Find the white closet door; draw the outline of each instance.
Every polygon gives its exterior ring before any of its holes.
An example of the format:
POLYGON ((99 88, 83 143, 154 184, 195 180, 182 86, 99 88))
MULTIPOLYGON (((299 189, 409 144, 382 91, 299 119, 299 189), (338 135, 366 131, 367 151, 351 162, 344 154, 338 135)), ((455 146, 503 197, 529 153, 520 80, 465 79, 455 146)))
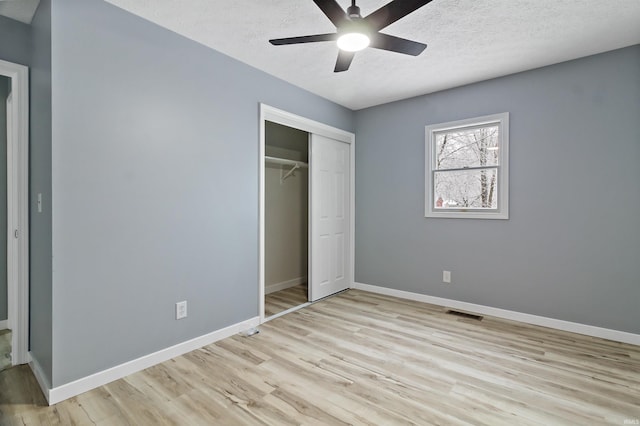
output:
POLYGON ((349 241, 350 195, 350 152, 348 144, 318 135, 312 134, 311 138, 310 173, 311 196, 310 217, 311 221, 310 234, 311 241, 310 270, 311 277, 310 288, 310 300, 315 301, 350 287, 349 277, 350 253, 349 241))

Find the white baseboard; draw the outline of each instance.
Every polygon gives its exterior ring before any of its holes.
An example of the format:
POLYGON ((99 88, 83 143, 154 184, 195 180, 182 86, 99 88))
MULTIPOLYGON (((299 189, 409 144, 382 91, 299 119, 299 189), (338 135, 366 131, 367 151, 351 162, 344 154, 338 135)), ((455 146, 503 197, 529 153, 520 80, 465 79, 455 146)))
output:
POLYGON ((631 344, 640 345, 640 335, 627 332, 609 329, 524 313, 443 298, 360 283, 354 283, 352 288, 375 293, 437 305, 496 317, 566 331, 631 344))
POLYGON ((10 329, 9 325, 9 321, 7 320, 0 320, 0 330, 10 329))
POLYGON ((307 276, 303 276, 289 280, 278 283, 268 284, 265 287, 265 294, 269 294, 278 291, 282 290, 302 284, 307 282, 307 276))
POLYGON ((29 359, 30 357, 29 365, 39 385, 41 390, 45 397, 48 403, 50 404, 49 399, 49 391, 51 387, 48 380, 47 380, 46 376, 43 372, 41 367, 37 360, 31 355, 31 352, 29 352, 29 359))
POLYGON ((67 399, 116 380, 184 354, 259 325, 259 317, 255 317, 213 332, 164 349, 77 380, 45 391, 48 403, 52 405, 67 399))

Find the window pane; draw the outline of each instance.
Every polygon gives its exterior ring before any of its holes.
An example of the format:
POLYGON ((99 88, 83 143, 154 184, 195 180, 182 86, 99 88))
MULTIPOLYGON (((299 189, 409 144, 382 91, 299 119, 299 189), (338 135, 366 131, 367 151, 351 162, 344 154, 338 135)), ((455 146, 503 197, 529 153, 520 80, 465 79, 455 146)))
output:
POLYGON ((499 128, 497 124, 479 128, 462 129, 438 133, 435 134, 435 169, 452 169, 468 167, 494 166, 499 164, 498 139, 499 128))
POLYGON ((498 195, 497 184, 497 168, 489 168, 481 170, 457 171, 434 172, 434 205, 436 210, 441 209, 497 209, 497 199, 498 195))

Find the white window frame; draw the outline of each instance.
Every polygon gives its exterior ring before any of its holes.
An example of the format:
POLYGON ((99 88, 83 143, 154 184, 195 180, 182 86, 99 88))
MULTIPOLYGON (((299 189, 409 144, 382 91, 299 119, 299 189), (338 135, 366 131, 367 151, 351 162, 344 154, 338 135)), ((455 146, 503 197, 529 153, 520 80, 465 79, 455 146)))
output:
POLYGON ((509 219, 509 213, 509 163, 509 112, 443 123, 425 126, 425 217, 432 218, 456 218, 479 219, 509 219), (499 128, 499 153, 497 171, 498 197, 496 209, 473 209, 469 208, 451 209, 436 209, 434 203, 434 177, 436 169, 436 134, 446 131, 461 130, 465 128, 480 127, 497 124, 499 128))

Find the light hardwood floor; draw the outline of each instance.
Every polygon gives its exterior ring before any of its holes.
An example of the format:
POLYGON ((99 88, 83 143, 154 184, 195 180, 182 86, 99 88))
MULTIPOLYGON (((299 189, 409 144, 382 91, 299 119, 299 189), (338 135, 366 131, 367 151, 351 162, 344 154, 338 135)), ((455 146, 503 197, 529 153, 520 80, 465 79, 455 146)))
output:
POLYGON ((27 367, 12 368, 0 374, 0 425, 87 425, 153 425, 320 424, 325 425, 356 424, 394 425, 398 424, 559 425, 635 424, 640 417, 640 347, 487 317, 481 321, 450 316, 440 307, 352 290, 263 324, 260 333, 251 337, 234 336, 47 408, 27 367))
POLYGON ((305 303, 308 301, 308 288, 306 283, 268 294, 265 297, 265 316, 266 318, 289 309, 305 303))

